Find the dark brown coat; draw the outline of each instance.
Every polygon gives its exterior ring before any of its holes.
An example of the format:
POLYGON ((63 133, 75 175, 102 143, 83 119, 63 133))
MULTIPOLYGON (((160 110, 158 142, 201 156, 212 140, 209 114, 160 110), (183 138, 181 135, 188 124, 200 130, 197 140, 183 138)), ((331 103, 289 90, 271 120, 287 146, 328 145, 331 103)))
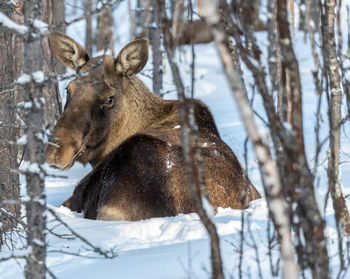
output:
MULTIPOLYGON (((86 218, 108 220, 138 220, 152 217, 171 216, 181 213, 188 213, 194 211, 185 176, 183 165, 183 156, 180 139, 180 127, 178 117, 178 101, 164 100, 151 93, 143 83, 135 76, 146 64, 148 56, 148 46, 146 40, 137 40, 124 47, 115 60, 110 56, 90 58, 84 49, 72 39, 60 33, 53 33, 50 37, 51 48, 58 60, 83 74, 68 85, 67 105, 54 130, 54 142, 48 146, 46 159, 49 164, 63 169, 70 168, 76 160, 85 163, 90 162, 95 167, 77 186, 71 198, 64 202, 65 206, 79 212, 83 211, 86 218)), ((244 171, 231 149, 221 140, 212 116, 208 108, 198 100, 194 100, 195 117, 199 130, 200 145, 205 167, 205 171, 210 204, 215 208, 220 207, 245 208, 251 200, 261 197, 249 180, 245 179, 244 171), (246 186, 248 198, 242 203, 242 193, 246 186)))

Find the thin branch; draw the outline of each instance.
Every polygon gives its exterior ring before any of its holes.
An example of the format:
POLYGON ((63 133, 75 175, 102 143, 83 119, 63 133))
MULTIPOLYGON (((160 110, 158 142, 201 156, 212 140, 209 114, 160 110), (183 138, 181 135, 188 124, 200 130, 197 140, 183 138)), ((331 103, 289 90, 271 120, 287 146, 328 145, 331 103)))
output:
POLYGON ((117 257, 117 254, 115 253, 115 249, 113 248, 109 250, 105 251, 98 247, 97 247, 90 242, 85 238, 79 234, 74 231, 70 226, 59 217, 53 209, 49 208, 46 209, 56 218, 57 222, 58 221, 71 232, 72 236, 73 235, 91 248, 93 252, 98 253, 98 254, 110 259, 117 257))

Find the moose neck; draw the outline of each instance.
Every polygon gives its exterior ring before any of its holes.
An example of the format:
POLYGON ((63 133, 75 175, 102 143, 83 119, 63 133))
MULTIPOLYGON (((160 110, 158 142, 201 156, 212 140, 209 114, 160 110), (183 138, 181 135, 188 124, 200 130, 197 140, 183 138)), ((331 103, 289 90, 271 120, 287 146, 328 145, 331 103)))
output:
POLYGON ((137 77, 134 77, 129 80, 124 80, 125 91, 120 106, 120 111, 117 118, 113 123, 109 133, 102 147, 99 155, 90 162, 94 165, 97 163, 128 138, 136 134, 141 133, 145 130, 168 116, 173 110, 176 101, 165 100, 157 96, 150 91, 148 89, 137 77))

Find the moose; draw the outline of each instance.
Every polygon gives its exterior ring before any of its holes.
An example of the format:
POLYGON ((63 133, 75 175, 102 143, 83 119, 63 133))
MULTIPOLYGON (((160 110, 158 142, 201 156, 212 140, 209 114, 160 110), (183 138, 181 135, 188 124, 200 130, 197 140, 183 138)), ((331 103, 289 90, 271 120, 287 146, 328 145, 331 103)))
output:
MULTIPOLYGON (((71 38, 55 31, 49 35, 50 46, 55 57, 63 64, 77 71, 77 77, 67 85, 67 98, 64 110, 53 131, 53 138, 46 150, 46 160, 49 165, 62 169, 68 169, 77 161, 84 164, 91 163, 93 170, 79 182, 70 198, 62 204, 74 211, 83 212, 85 218, 103 220, 127 220, 132 221, 155 217, 174 216, 180 213, 190 213, 195 211, 187 184, 184 166, 184 156, 181 143, 181 131, 179 121, 178 102, 174 100, 165 100, 150 92, 141 80, 135 76, 146 65, 148 58, 148 40, 139 39, 128 44, 120 51, 116 59, 107 55, 91 58, 82 46, 71 38)), ((218 207, 239 209, 247 207, 250 201, 261 198, 259 193, 246 176, 244 170, 233 152, 220 137, 212 115, 208 108, 198 100, 193 99, 194 117, 198 128, 199 146, 203 161, 209 200, 215 211, 218 207), (245 200, 241 199, 245 191, 245 200)))

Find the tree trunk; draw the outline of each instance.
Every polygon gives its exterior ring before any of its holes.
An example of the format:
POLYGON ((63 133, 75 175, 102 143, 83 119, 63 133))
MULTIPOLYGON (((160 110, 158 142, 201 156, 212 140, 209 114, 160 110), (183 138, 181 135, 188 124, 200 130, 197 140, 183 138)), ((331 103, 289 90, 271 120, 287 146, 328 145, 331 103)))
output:
POLYGON ((348 235, 350 234, 350 216, 345 204, 345 200, 342 193, 341 184, 339 173, 339 158, 340 146, 341 124, 341 111, 342 95, 340 71, 340 67, 337 58, 335 36, 334 32, 335 28, 334 24, 335 20, 335 12, 336 0, 327 0, 324 5, 324 9, 325 13, 322 17, 322 31, 324 39, 325 63, 329 81, 330 98, 329 119, 330 128, 329 149, 328 180, 329 191, 333 202, 337 224, 341 226, 345 233, 348 235))
POLYGON ((152 50, 153 77, 152 81, 153 83, 152 89, 155 94, 159 96, 162 92, 162 78, 163 74, 162 65, 163 60, 162 57, 163 55, 161 49, 161 28, 160 26, 161 22, 159 8, 158 4, 156 0, 152 0, 152 7, 153 7, 152 11, 150 33, 150 39, 152 50))
POLYGON ((298 222, 294 224, 294 228, 298 229, 298 235, 303 237, 305 241, 300 241, 299 245, 303 245, 303 255, 315 278, 328 278, 329 274, 329 261, 327 251, 325 234, 324 236, 325 223, 319 211, 316 201, 314 187, 314 179, 307 162, 305 151, 303 128, 302 95, 298 61, 297 60, 292 45, 292 38, 290 32, 290 26, 287 15, 287 0, 277 0, 277 24, 280 37, 279 43, 281 51, 282 63, 284 64, 286 73, 289 75, 290 81, 285 85, 289 87, 290 92, 291 110, 291 116, 290 123, 294 132, 293 142, 285 144, 286 155, 285 166, 283 181, 291 199, 296 202, 297 206, 294 212, 299 218, 298 222))
POLYGON ((271 16, 268 17, 268 35, 270 45, 268 49, 269 55, 269 69, 273 90, 277 90, 277 110, 281 120, 286 122, 291 123, 291 94, 290 75, 289 71, 283 61, 281 55, 281 51, 279 43, 280 37, 277 20, 277 4, 275 0, 268 0, 268 8, 271 12, 271 16))
MULTIPOLYGON (((55 80, 43 87, 44 99, 45 97, 44 112, 45 126, 53 128, 54 124, 61 112, 62 108, 60 97, 58 89, 58 84, 55 80)), ((43 54, 42 52, 43 67, 43 71, 46 76, 54 72, 54 66, 55 60, 49 46, 48 38, 43 36, 42 42, 42 46, 43 54)), ((55 24, 54 13, 55 15, 54 0, 42 0, 42 15, 39 19, 51 26, 55 24)), ((60 1, 55 1, 56 2, 60 1)))
MULTIPOLYGON (((53 27, 54 31, 59 31, 57 32, 65 33, 66 30, 65 25, 65 8, 64 1, 53 1, 53 23, 54 23, 53 27)), ((56 63, 56 59, 54 59, 54 72, 63 75, 66 71, 66 67, 61 63, 56 63)))
MULTIPOLYGON (((11 85, 14 81, 13 45, 13 34, 0 32, 0 119, 0 204, 0 221, 2 225, 0 228, 0 248, 5 241, 5 237, 4 233, 8 232, 14 229, 17 224, 16 219, 10 217, 7 213, 12 214, 15 218, 20 216, 20 206, 17 204, 12 205, 8 204, 2 204, 2 202, 10 200, 18 201, 20 193, 19 178, 17 171, 18 167, 17 158, 17 149, 16 138, 18 131, 18 127, 16 124, 16 99, 13 85, 11 85)), ((6 2, 0 5, 0 11, 10 17, 15 7, 10 2, 6 2)))
MULTIPOLYGON (((42 84, 38 78, 25 85, 25 102, 29 105, 25 106, 26 130, 27 143, 26 150, 26 158, 30 165, 27 170, 26 177, 27 191, 28 201, 26 201, 27 230, 27 240, 28 250, 27 263, 25 267, 25 275, 27 279, 37 278, 35 279, 45 278, 46 270, 45 264, 46 254, 45 232, 46 226, 46 198, 44 192, 44 175, 40 167, 45 162, 44 128, 44 114, 43 109, 44 103, 43 98, 45 90, 42 84)), ((37 73, 38 77, 44 71, 43 52, 43 40, 40 34, 35 38, 24 40, 24 72, 27 74, 37 73)), ((44 9, 42 0, 25 0, 23 8, 23 12, 26 26, 31 26, 32 20, 42 18, 44 9)))
POLYGON ((93 6, 93 0, 86 0, 84 5, 84 9, 86 21, 85 36, 85 48, 90 56, 91 54, 92 56, 93 48, 93 44, 92 25, 92 20, 91 13, 93 6))
POLYGON ((112 7, 110 6, 106 6, 99 15, 98 20, 97 42, 96 43, 97 47, 97 51, 102 50, 109 50, 113 53, 114 45, 113 28, 113 24, 112 7))
POLYGON ((133 13, 132 8, 131 0, 128 0, 128 14, 129 18, 130 32, 130 41, 134 41, 135 39, 135 26, 133 13))
POLYGON ((136 39, 146 37, 150 36, 149 35, 149 26, 151 19, 151 14, 150 10, 151 6, 151 1, 153 0, 137 0, 137 8, 135 14, 134 20, 135 26, 135 37, 136 39))

